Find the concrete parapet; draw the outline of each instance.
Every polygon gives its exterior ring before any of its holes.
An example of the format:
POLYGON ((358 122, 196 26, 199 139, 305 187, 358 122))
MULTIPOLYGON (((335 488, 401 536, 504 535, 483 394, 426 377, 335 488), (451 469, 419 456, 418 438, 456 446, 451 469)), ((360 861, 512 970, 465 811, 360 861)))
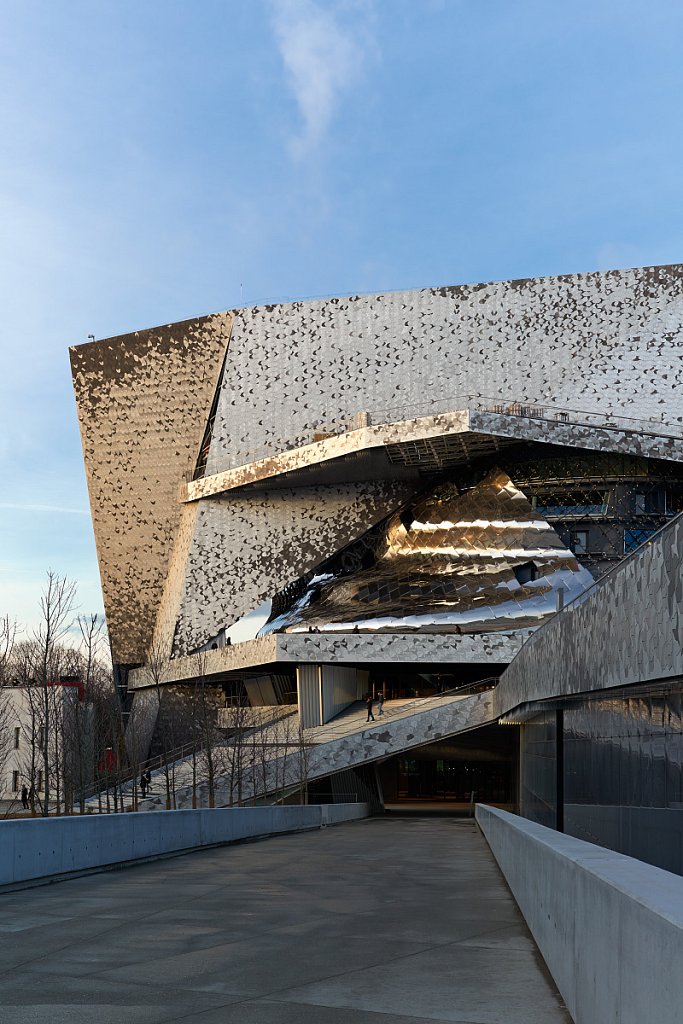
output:
POLYGON ((32 881, 55 879, 70 875, 247 839, 312 829, 367 817, 370 812, 367 804, 350 804, 229 808, 112 814, 82 817, 43 818, 6 821, 0 824, 0 887, 18 885, 32 881))
POLYGON ((683 958, 683 878, 634 859, 570 837, 504 811, 481 805, 477 807, 476 818, 536 941, 572 1017, 576 1024, 643 1024, 646 1020, 666 1024, 680 1023, 683 1013, 683 976, 679 968, 683 958))

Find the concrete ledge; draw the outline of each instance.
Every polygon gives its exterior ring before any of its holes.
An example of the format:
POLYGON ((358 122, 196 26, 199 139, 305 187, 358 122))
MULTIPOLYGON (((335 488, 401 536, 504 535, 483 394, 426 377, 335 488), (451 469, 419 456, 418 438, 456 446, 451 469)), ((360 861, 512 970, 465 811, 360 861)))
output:
POLYGON ((75 874, 153 859, 198 849, 277 834, 313 829, 366 817, 371 813, 367 804, 317 805, 163 811, 41 819, 20 819, 0 823, 0 888, 66 877, 75 874))
POLYGON ((557 832, 504 811, 481 805, 476 808, 476 818, 576 1024, 642 1024, 648 1020, 660 1024, 678 1024, 683 1017, 683 878, 634 859, 557 832))

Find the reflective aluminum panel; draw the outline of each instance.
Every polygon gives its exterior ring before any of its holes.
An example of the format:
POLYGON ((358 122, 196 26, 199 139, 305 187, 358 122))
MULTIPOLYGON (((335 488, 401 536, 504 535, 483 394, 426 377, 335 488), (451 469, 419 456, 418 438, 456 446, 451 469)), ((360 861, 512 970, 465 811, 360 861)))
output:
POLYGON ((560 598, 566 602, 574 598, 594 581, 557 534, 503 471, 494 469, 478 484, 461 494, 453 483, 442 483, 416 500, 411 507, 389 517, 375 545, 370 565, 350 571, 323 572, 311 579, 292 607, 268 624, 263 632, 321 630, 403 631, 416 629, 443 632, 482 632, 534 626, 556 610, 560 598))

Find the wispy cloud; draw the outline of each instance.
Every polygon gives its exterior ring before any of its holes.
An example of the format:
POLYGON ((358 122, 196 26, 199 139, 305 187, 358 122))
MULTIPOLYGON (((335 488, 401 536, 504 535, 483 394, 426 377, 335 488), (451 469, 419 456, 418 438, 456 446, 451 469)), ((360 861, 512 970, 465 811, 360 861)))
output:
POLYGON ((30 512, 47 513, 57 513, 83 515, 89 515, 88 510, 49 505, 12 503, 0 502, 0 509, 14 510, 30 512))
POLYGON ((274 30, 289 82, 303 121, 302 130, 291 141, 292 155, 299 160, 312 152, 323 140, 343 95, 359 82, 369 47, 369 15, 371 7, 369 0, 272 0, 274 30))

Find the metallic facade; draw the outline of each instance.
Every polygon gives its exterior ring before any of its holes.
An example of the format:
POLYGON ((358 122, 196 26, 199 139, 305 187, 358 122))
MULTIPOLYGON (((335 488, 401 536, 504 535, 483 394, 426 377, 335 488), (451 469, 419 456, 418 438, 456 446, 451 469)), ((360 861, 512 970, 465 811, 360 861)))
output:
POLYGON ((482 396, 502 407, 549 405, 559 409, 639 419, 680 431, 683 421, 679 393, 683 378, 681 355, 683 343, 683 266, 671 266, 473 285, 275 305, 238 311, 224 372, 206 471, 209 475, 316 441, 316 435, 344 433, 355 425, 359 414, 368 414, 370 423, 389 423, 465 408, 463 396, 482 396))
POLYGON ((329 572, 321 565, 291 610, 275 618, 266 628, 300 630, 313 626, 323 631, 359 629, 366 631, 423 630, 448 633, 484 632, 537 625, 557 608, 560 588, 565 600, 578 596, 594 580, 506 474, 499 470, 492 470, 477 485, 461 493, 453 483, 443 483, 390 517, 380 533, 361 552, 345 551, 346 571, 329 572))
POLYGON ((232 325, 232 314, 222 314, 71 348, 71 363, 107 620, 114 663, 132 664, 144 661, 157 617, 180 518, 179 485, 195 464, 206 422, 207 409, 214 395, 232 325))
MULTIPOLYGON (((114 662, 128 666, 142 665, 152 649, 179 666, 255 609, 271 601, 274 615, 295 615, 294 604, 326 564, 352 558, 354 546, 385 545, 373 562, 336 575, 324 592, 325 614, 318 620, 312 604, 284 628, 360 627, 379 617, 385 630, 441 631, 450 657, 494 629, 507 635, 536 624, 554 608, 560 587, 569 598, 600 569, 578 534, 591 534, 599 504, 603 521, 620 514, 608 562, 630 531, 635 544, 641 510, 589 498, 611 486, 605 475, 582 483, 591 528, 572 525, 577 483, 554 473, 565 452, 606 452, 673 465, 683 461, 682 267, 673 266, 276 305, 229 312, 79 347, 70 352, 114 662), (466 507, 487 473, 498 471, 527 524, 516 539, 510 523, 494 541, 501 510, 481 506, 482 528, 420 529, 445 501, 450 522, 476 522, 466 507), (551 466, 543 479, 532 479, 523 464, 545 454, 551 466), (523 530, 550 542, 542 554, 523 530), (406 529, 405 515, 420 506, 406 529)), ((666 505, 648 510, 660 526, 674 510, 666 505)))

